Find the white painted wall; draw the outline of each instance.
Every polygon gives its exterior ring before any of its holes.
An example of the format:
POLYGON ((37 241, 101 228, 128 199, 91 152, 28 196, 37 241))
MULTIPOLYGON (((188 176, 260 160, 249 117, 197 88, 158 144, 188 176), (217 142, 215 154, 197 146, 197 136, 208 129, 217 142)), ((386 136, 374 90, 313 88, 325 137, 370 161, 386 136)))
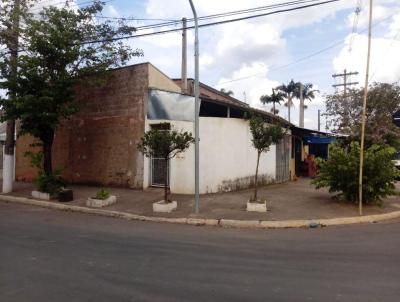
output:
MULTIPOLYGON (((228 118, 200 117, 200 194, 211 193, 231 190, 248 187, 250 181, 253 181, 257 157, 257 153, 251 142, 251 136, 248 121, 241 119, 228 118)), ((170 162, 170 185, 172 193, 193 194, 194 190, 194 146, 192 146, 184 153, 179 155, 170 162)), ((270 181, 275 178, 276 162, 276 153, 275 146, 271 146, 270 151, 262 154, 260 159, 259 174, 270 181)), ((164 121, 146 120, 146 130, 150 129, 150 123, 170 122, 173 129, 180 131, 189 131, 194 133, 194 125, 192 122, 172 121, 164 121)), ((149 187, 149 174, 150 164, 148 159, 145 159, 144 166, 144 188, 149 187)))

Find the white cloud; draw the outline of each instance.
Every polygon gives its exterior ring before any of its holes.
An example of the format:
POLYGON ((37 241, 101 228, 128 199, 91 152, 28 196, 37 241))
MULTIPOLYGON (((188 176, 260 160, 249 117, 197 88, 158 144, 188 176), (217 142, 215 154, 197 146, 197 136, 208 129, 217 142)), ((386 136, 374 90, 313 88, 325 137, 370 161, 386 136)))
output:
POLYGON ((273 88, 280 84, 279 82, 271 80, 267 78, 268 68, 264 63, 259 63, 254 62, 249 65, 245 64, 239 69, 233 72, 231 77, 221 78, 217 86, 220 88, 224 88, 228 90, 233 90, 235 97, 244 101, 245 101, 252 106, 262 108, 262 104, 260 102, 260 96, 271 93, 273 88), (260 74, 255 78, 251 76, 255 74, 260 74), (243 79, 244 80, 238 81, 231 81, 237 79, 243 79))
POLYGON ((394 37, 394 38, 398 37, 400 30, 400 12, 392 17, 392 22, 389 27, 389 32, 387 35, 387 37, 394 37))
MULTIPOLYGON (((376 4, 375 4, 373 8, 373 16, 374 22, 378 22, 381 20, 386 18, 392 14, 393 14, 393 11, 388 7, 382 5, 376 4)), ((357 25, 358 28, 363 28, 368 26, 369 12, 369 7, 368 7, 365 2, 363 6, 362 4, 361 10, 359 14, 357 25)), ((354 12, 349 15, 348 14, 347 22, 349 27, 352 27, 354 22, 355 12, 354 12)))
POLYGON ((121 15, 113 5, 109 4, 104 7, 103 14, 110 17, 121 17, 121 15))
POLYGON ((200 69, 204 70, 205 69, 215 63, 214 58, 213 56, 207 53, 203 53, 205 54, 201 54, 199 60, 200 69))
MULTIPOLYGON (((400 41, 394 39, 378 38, 374 38, 371 43, 370 76, 370 81, 389 82, 389 83, 398 81, 400 78, 400 56, 398 55, 400 52, 400 41)), ((333 64, 335 71, 340 72, 345 69, 359 72, 358 80, 363 85, 366 69, 367 43, 367 35, 358 35, 354 41, 351 54, 348 50, 348 44, 345 45, 334 59, 333 64)))

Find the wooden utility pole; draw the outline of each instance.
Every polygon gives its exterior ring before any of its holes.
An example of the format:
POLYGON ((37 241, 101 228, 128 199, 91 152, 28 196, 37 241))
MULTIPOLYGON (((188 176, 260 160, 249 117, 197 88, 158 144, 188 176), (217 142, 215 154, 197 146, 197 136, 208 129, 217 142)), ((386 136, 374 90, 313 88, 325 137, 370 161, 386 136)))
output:
POLYGON ((181 87, 182 93, 187 93, 187 19, 183 17, 182 22, 182 53, 181 74, 181 87))
POLYGON ((318 131, 320 131, 320 109, 318 109, 318 131))
POLYGON ((347 90, 348 86, 359 84, 359 82, 349 82, 347 81, 349 76, 354 75, 358 75, 358 72, 348 72, 347 72, 346 68, 342 74, 333 74, 332 77, 334 78, 339 77, 343 77, 343 83, 339 84, 332 85, 334 88, 343 86, 343 94, 344 110, 343 123, 346 127, 347 126, 349 122, 349 109, 347 97, 347 90))
MULTIPOLYGON (((6 136, 4 151, 3 174, 3 182, 2 189, 3 193, 7 193, 12 192, 13 188, 14 174, 14 158, 15 136, 15 122, 16 121, 12 120, 7 121, 6 136)), ((17 80, 18 64, 19 29, 20 7, 20 0, 14 0, 14 6, 12 10, 12 27, 11 31, 10 52, 10 64, 11 80, 14 87, 10 88, 9 101, 14 102, 16 98, 16 93, 15 88, 17 80)))
POLYGON ((360 153, 359 176, 359 211, 360 217, 362 214, 362 206, 363 196, 362 192, 363 178, 364 150, 365 129, 366 111, 367 102, 368 84, 369 73, 370 57, 371 47, 372 25, 372 18, 373 0, 370 0, 369 5, 369 20, 368 41, 367 58, 366 71, 364 91, 363 105, 361 119, 361 132, 360 153))

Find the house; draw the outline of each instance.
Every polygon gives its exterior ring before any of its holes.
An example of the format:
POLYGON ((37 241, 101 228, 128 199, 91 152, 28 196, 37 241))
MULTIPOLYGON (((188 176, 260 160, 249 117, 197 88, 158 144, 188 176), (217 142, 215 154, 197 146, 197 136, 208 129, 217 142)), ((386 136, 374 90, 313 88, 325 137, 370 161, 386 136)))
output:
MULTIPOLYGON (((193 80, 189 79, 189 86, 187 91, 182 92, 179 79, 172 80, 150 63, 143 63, 111 70, 105 85, 94 87, 82 82, 76 89, 76 97, 81 109, 78 113, 62 123, 56 133, 53 149, 53 166, 62 168, 65 179, 71 183, 92 184, 107 186, 119 186, 137 189, 145 189, 151 186, 158 186, 164 183, 164 168, 160 159, 156 158, 147 159, 137 150, 136 146, 145 131, 157 127, 166 122, 171 129, 194 132, 194 111, 193 80)), ((270 123, 280 122, 285 127, 291 126, 287 121, 270 113, 252 108, 248 105, 211 87, 201 83, 200 132, 200 194, 229 191, 250 187, 253 183, 257 154, 251 143, 251 135, 247 118, 250 112, 262 115, 270 123)), ((260 183, 279 182, 288 180, 290 176, 291 139, 289 130, 287 137, 279 145, 270 147, 270 151, 261 155, 259 173, 260 183)), ((169 184, 171 192, 191 194, 194 190, 194 146, 170 161, 169 169, 169 184)), ((16 150, 16 180, 32 180, 37 172, 30 165, 29 159, 24 155, 34 141, 31 136, 23 136, 17 139, 16 150)))

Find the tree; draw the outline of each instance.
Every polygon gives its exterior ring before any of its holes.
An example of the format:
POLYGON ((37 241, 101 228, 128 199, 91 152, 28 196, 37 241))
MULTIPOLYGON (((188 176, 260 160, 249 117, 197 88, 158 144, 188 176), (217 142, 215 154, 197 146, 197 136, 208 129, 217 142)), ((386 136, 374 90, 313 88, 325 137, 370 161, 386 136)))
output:
POLYGON ((169 123, 164 123, 159 126, 163 129, 152 129, 146 132, 137 146, 138 150, 143 153, 147 157, 160 157, 164 159, 165 164, 164 201, 167 203, 171 201, 168 198, 168 173, 169 161, 178 154, 183 152, 195 141, 191 133, 187 132, 180 133, 175 130, 169 131, 169 123))
MULTIPOLYGON (((285 96, 281 91, 275 92, 275 89, 272 89, 272 94, 270 95, 262 95, 260 98, 261 103, 266 104, 272 103, 273 105, 272 111, 274 115, 277 113, 277 108, 276 110, 275 105, 276 103, 280 104, 281 100, 282 102, 285 96)), ((278 111, 279 113, 279 110, 278 111)))
MULTIPOLYGON (((336 144, 330 146, 329 151, 330 156, 328 160, 318 160, 318 164, 320 168, 316 178, 312 182, 317 188, 328 187, 330 192, 339 192, 342 197, 347 201, 356 203, 358 198, 358 186, 359 164, 360 148, 358 142, 352 142, 347 151, 336 144)), ((363 185, 363 202, 380 202, 382 198, 393 193, 395 187, 394 182, 399 173, 394 166, 392 159, 396 152, 394 148, 390 147, 376 145, 372 145, 365 152, 364 156, 365 160, 364 164, 363 185)))
MULTIPOLYGON (((399 150, 400 147, 400 128, 394 125, 392 121, 392 115, 398 110, 400 110, 400 88, 399 84, 375 83, 369 87, 367 99, 365 143, 367 147, 373 144, 384 144, 392 146, 399 150)), ((348 140, 359 140, 360 134, 360 121, 364 88, 348 90, 346 102, 344 102, 342 93, 337 93, 326 96, 326 115, 329 117, 328 124, 332 132, 350 135, 348 140)))
POLYGON ((299 95, 299 91, 300 83, 298 82, 294 82, 293 78, 288 84, 283 84, 275 88, 277 90, 283 93, 284 97, 288 100, 287 101, 284 105, 288 107, 288 120, 290 123, 291 119, 291 108, 293 105, 293 98, 295 98, 299 95))
MULTIPOLYGON (((299 88, 297 92, 296 90, 296 98, 300 99, 301 98, 300 91, 300 85, 303 85, 303 92, 302 90, 304 100, 308 100, 311 102, 315 97, 315 92, 319 92, 319 90, 313 89, 313 85, 314 84, 310 83, 303 84, 299 82, 299 84, 298 82, 299 88)), ((304 109, 307 109, 307 105, 304 105, 304 109)))
POLYGON ((234 94, 235 93, 231 90, 226 90, 225 88, 221 88, 220 91, 221 92, 224 94, 228 96, 233 96, 234 94))
POLYGON ((252 136, 252 143, 254 147, 257 151, 257 161, 255 174, 254 185, 254 194, 250 201, 257 201, 258 174, 259 163, 260 157, 263 152, 268 152, 272 144, 277 144, 280 140, 284 138, 285 132, 281 125, 267 125, 264 119, 258 116, 255 116, 250 119, 250 129, 252 136))
POLYGON ((103 81, 108 69, 124 65, 133 56, 139 56, 143 53, 139 50, 134 50, 120 42, 112 39, 133 33, 135 29, 121 22, 116 25, 108 21, 100 23, 95 20, 95 16, 101 13, 104 5, 97 1, 84 8, 74 8, 67 6, 60 8, 52 6, 43 9, 37 18, 26 17, 23 37, 24 50, 20 53, 18 61, 18 76, 15 82, 10 78, 6 63, 1 65, 1 72, 2 80, 0 87, 8 91, 17 90, 17 97, 12 103, 0 98, 0 103, 4 113, 0 120, 20 120, 20 130, 19 135, 29 134, 40 140, 43 151, 43 168, 46 175, 52 175, 53 171, 52 162, 52 146, 55 132, 62 119, 66 119, 79 110, 78 104, 74 100, 76 84, 80 81, 85 81, 89 84, 98 85, 103 81))

